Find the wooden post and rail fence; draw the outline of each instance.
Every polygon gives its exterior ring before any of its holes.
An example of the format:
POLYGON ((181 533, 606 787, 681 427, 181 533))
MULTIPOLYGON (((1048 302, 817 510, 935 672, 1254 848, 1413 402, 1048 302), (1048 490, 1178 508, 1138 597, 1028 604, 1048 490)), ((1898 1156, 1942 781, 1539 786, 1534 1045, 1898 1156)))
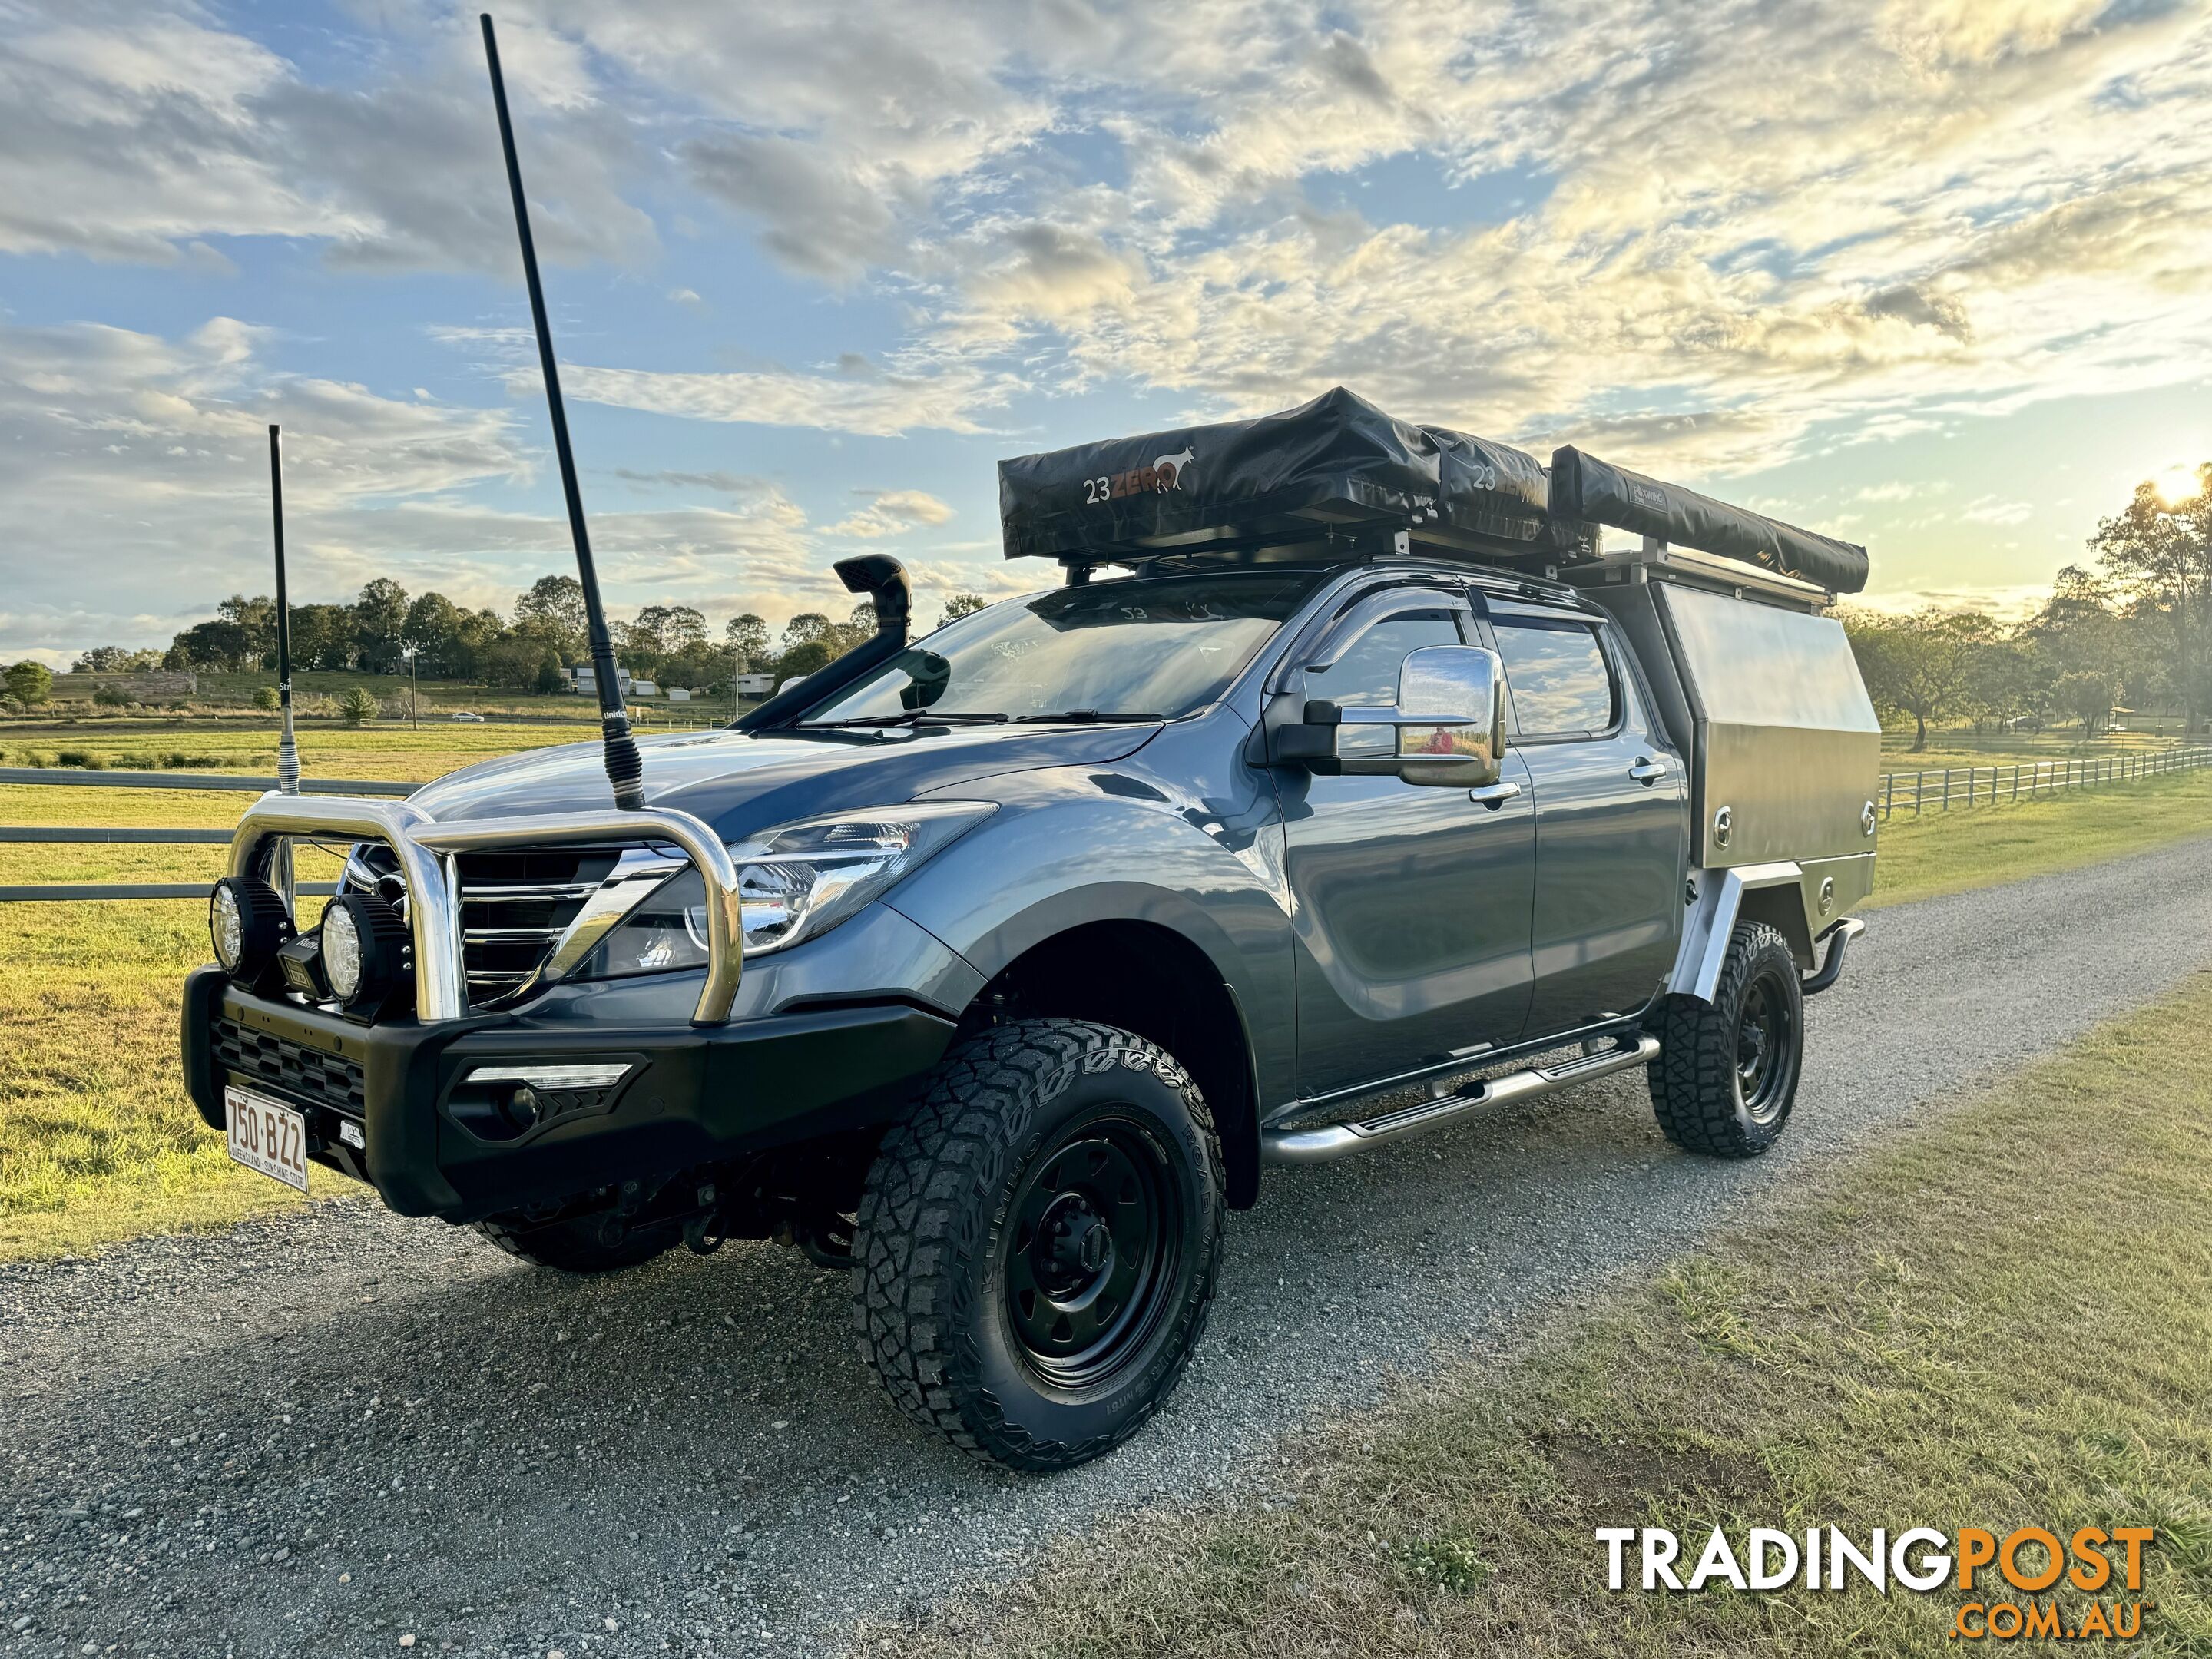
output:
MULTIPOLYGON (((2064 793, 2212 767, 2212 745, 2128 755, 1893 772, 1881 775, 1875 802, 1883 821, 2054 796, 2064 793)), ((0 767, 0 785, 156 789, 262 793, 276 787, 276 779, 225 774, 0 767)), ((221 829, 0 826, 0 844, 228 845, 233 832, 221 829)), ((0 885, 0 902, 206 898, 212 882, 0 885)), ((422 785, 380 780, 309 779, 301 784, 304 794, 405 797, 422 785)), ((335 890, 329 884, 301 884, 302 895, 325 896, 335 890)))

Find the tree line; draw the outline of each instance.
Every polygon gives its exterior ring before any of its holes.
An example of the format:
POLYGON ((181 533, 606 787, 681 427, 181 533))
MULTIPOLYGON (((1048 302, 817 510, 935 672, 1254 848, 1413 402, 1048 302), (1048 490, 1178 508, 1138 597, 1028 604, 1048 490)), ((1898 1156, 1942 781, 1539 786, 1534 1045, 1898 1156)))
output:
POLYGON ((2086 738, 2106 730, 2118 708, 2179 711, 2188 732, 2200 732, 2212 714, 2212 462, 2197 468, 2196 494, 2171 501, 2149 482, 2138 486, 2126 510, 2102 520, 2087 544, 2094 564, 2069 566, 2059 572, 2050 598, 2027 617, 2007 627, 1982 610, 1930 606, 1899 617, 1851 610, 1842 616, 1871 696, 1886 719, 1913 720, 1916 750, 1926 748, 1930 724, 1970 719, 1978 734, 1991 726, 2035 728, 2076 723, 2086 738))
MULTIPOLYGON (((295 670, 398 673, 411 665, 418 677, 478 682, 514 690, 554 691, 568 684, 567 669, 588 664, 586 610, 581 586, 572 575, 544 575, 517 597, 507 616, 489 608, 470 611, 434 591, 414 596, 387 577, 370 580, 351 604, 299 605, 289 611, 291 656, 295 670)), ((611 623, 619 665, 637 678, 702 692, 727 691, 733 674, 769 673, 777 681, 812 672, 873 633, 873 609, 863 601, 842 620, 822 611, 797 614, 777 636, 758 614, 741 611, 715 630, 703 611, 689 605, 647 605, 634 619, 611 623)), ((125 672, 157 669, 226 672, 273 672, 276 665, 276 612, 273 597, 235 594, 216 605, 215 617, 178 632, 166 652, 106 646, 85 650, 73 663, 75 672, 125 672)), ((982 607, 981 597, 960 592, 947 601, 943 621, 982 607)))

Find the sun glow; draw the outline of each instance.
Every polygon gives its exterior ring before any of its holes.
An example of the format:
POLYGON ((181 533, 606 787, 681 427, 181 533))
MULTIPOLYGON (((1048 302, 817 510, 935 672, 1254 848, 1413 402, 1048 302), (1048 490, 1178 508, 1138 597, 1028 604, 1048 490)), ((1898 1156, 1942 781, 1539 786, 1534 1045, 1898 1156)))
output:
POLYGON ((2187 465, 2175 465, 2162 471, 2152 480, 2152 487, 2160 501, 2172 507, 2200 494, 2201 488, 2197 469, 2187 465))

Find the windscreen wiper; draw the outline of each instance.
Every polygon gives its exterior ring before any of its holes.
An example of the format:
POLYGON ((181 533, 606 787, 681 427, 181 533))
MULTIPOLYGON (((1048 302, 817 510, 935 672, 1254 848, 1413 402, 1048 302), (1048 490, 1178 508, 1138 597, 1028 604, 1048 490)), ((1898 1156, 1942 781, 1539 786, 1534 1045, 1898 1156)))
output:
POLYGON ((1159 720, 1164 717, 1150 713, 1115 712, 1085 708, 1048 714, 1020 716, 1017 719, 1023 723, 1148 723, 1159 720))
POLYGON ((1000 711, 954 711, 939 714, 923 709, 903 712, 895 715, 864 716, 836 720, 798 722, 798 729, 900 726, 925 724, 995 724, 1006 722, 1010 717, 1000 711))

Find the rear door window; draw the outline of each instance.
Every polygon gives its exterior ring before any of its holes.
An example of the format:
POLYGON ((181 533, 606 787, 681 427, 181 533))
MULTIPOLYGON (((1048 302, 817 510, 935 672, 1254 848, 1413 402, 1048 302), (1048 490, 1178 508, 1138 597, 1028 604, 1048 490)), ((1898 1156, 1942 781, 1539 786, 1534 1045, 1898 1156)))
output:
POLYGON ((1619 691, 1602 647, 1592 625, 1571 619, 1497 617, 1493 629, 1505 668, 1517 737, 1523 738, 1570 738, 1598 735, 1613 727, 1618 719, 1619 691))

